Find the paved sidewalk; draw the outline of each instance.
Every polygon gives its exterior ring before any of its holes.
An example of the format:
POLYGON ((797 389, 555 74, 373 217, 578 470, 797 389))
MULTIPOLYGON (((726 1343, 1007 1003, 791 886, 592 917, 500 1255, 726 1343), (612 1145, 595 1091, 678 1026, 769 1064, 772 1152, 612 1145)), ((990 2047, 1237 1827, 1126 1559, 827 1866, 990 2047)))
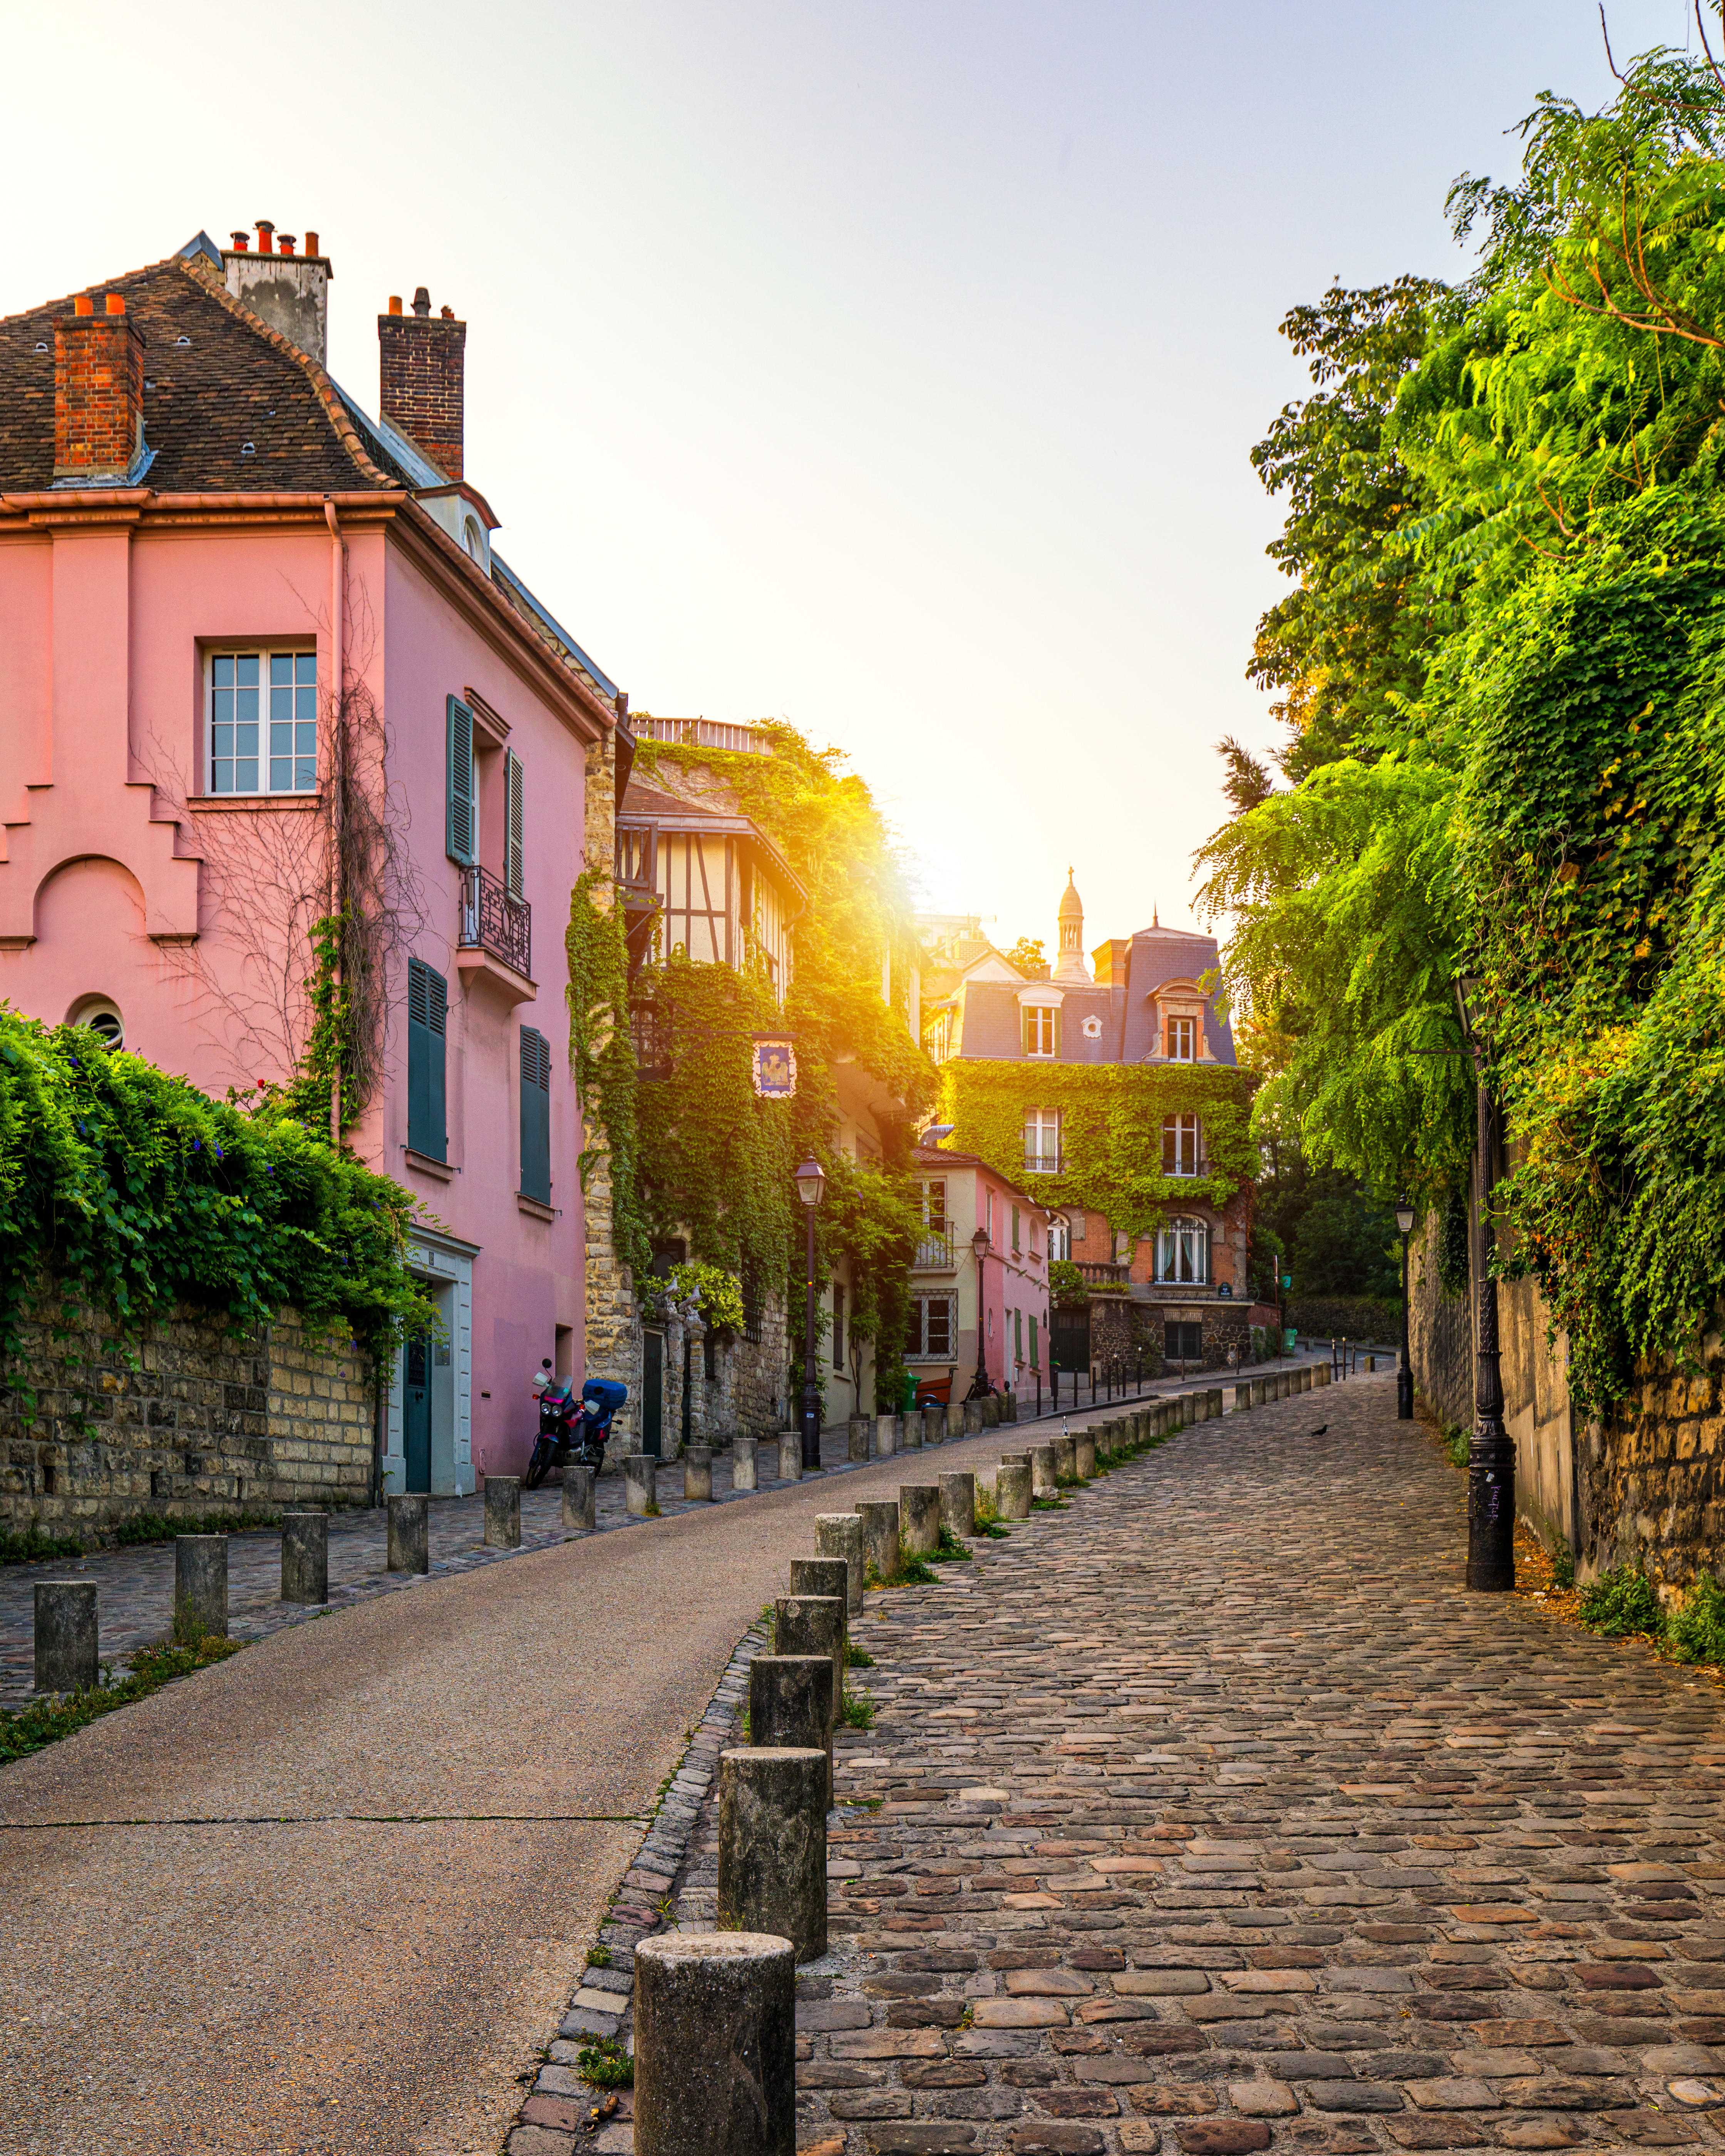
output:
MULTIPOLYGON (((1334 2156, 1409 2148, 1717 2148, 1725 2143, 1725 1715, 1709 1681, 1562 1625, 1523 1600, 1463 1592, 1464 1485, 1421 1426, 1395 1422, 1394 1380, 1378 1378, 1194 1427, 926 1588, 871 1597, 855 1635, 878 1661, 859 1676, 880 1704, 874 1731, 847 1733, 830 1852, 832 1952, 801 1981, 798 2148, 841 2156, 941 2156, 941 2152, 1301 2152, 1334 2156)), ((679 1893, 684 1922, 711 1922, 712 1835, 704 1812, 679 1893)))

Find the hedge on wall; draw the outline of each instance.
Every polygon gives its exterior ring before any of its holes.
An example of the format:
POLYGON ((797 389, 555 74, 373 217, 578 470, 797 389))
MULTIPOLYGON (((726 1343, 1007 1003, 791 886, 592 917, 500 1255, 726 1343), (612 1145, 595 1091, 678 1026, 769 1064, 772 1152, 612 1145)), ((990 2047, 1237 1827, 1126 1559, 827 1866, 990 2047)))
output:
POLYGON ((349 1335, 374 1358, 382 1358, 407 1330, 437 1327, 405 1264, 407 1235, 418 1204, 410 1194, 313 1136, 275 1099, 250 1111, 215 1101, 131 1053, 110 1050, 88 1028, 47 1026, 0 1006, 0 1359, 17 1353, 20 1308, 44 1283, 109 1312, 129 1331, 185 1303, 218 1316, 243 1335, 291 1306, 311 1330, 349 1335))
POLYGON ((1195 1065, 1113 1065, 969 1061, 959 1059, 942 1067, 942 1118, 954 1126, 951 1146, 978 1154, 999 1173, 1052 1207, 1081 1206, 1106 1217, 1111 1227, 1136 1239, 1153 1231, 1167 1216, 1197 1201, 1220 1209, 1255 1175, 1259 1161, 1250 1132, 1250 1078, 1232 1066, 1195 1065), (1206 1175, 1176 1178, 1163 1173, 1163 1122, 1168 1116, 1196 1113, 1200 1118, 1206 1175), (1031 1110, 1059 1110, 1062 1116, 1062 1163, 1060 1173, 1026 1177, 1024 1126, 1031 1110))

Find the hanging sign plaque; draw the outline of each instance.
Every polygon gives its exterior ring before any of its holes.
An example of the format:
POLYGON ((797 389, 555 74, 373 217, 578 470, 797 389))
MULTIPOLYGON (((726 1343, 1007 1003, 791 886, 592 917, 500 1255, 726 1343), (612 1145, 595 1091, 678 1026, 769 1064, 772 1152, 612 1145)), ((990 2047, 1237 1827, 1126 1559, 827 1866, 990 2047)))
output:
POLYGON ((757 1096, 770 1099, 788 1099, 795 1094, 797 1072, 793 1042, 782 1036, 756 1035, 752 1042, 752 1081, 757 1096))

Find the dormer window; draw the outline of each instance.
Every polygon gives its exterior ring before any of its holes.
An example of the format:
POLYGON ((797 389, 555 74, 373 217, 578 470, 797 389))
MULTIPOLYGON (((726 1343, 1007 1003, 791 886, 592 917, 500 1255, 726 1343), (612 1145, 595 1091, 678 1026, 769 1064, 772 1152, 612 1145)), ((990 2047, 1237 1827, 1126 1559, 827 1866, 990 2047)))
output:
POLYGON ((1029 1057, 1055 1057, 1059 1052, 1059 1011, 1052 1006, 1029 1006, 1023 1012, 1024 1052, 1029 1057))
POLYGON ((1197 1051, 1197 1023, 1193 1017, 1170 1017, 1167 1022, 1167 1054, 1170 1060, 1183 1061, 1196 1060, 1197 1051))

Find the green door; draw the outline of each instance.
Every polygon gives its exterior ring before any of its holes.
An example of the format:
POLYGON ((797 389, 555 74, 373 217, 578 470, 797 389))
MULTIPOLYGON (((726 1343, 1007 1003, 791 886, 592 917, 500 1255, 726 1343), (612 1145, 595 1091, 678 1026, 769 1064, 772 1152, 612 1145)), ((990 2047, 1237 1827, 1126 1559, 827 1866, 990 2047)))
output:
POLYGON ((409 1492, 429 1493, 431 1476, 431 1416, 429 1342, 425 1335, 409 1337, 405 1347, 405 1375, 403 1417, 403 1444, 406 1489, 409 1492))

